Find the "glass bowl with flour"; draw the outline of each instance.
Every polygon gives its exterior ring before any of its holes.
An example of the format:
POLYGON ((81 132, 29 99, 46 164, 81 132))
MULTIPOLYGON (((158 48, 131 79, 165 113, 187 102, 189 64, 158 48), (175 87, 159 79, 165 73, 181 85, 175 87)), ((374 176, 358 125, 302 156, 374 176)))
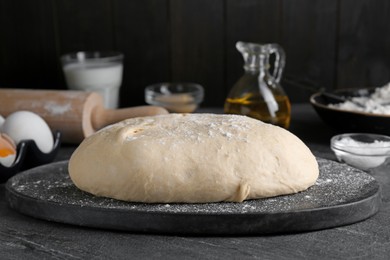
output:
POLYGON ((334 152, 338 160, 356 168, 366 171, 376 168, 385 164, 390 155, 390 137, 385 135, 362 133, 348 133, 337 135, 331 138, 331 148, 334 152))
POLYGON ((165 108, 172 113, 191 113, 195 111, 203 100, 204 96, 204 90, 202 86, 198 84, 189 82, 177 82, 173 83, 165 82, 147 86, 145 89, 145 102, 151 105, 161 106, 165 108))

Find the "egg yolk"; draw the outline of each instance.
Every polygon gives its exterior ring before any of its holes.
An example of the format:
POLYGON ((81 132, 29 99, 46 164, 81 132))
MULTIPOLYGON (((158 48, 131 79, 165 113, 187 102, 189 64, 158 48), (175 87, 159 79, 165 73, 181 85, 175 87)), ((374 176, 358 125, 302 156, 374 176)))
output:
POLYGON ((0 133, 0 158, 4 158, 7 157, 11 155, 15 155, 16 153, 16 148, 13 144, 11 139, 7 136, 3 134, 0 133))
POLYGON ((16 153, 12 150, 8 148, 3 148, 5 147, 1 148, 0 149, 0 157, 7 157, 7 156, 15 154, 16 153))

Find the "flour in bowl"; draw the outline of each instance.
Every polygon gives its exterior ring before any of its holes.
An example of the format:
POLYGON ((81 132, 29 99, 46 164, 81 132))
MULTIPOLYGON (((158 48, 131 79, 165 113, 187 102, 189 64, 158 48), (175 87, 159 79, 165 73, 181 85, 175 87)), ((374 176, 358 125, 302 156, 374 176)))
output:
POLYGON ((351 100, 347 100, 347 101, 335 104, 329 104, 328 106, 332 108, 343 109, 343 110, 363 112, 375 114, 390 115, 390 83, 389 83, 381 87, 376 88, 374 92, 371 95, 362 97, 352 97, 351 100))

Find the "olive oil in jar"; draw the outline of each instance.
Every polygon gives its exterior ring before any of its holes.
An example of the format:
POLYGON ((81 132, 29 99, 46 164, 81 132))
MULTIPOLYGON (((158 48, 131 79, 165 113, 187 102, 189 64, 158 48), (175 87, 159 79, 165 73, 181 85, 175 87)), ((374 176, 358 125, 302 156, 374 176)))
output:
POLYGON ((262 44, 243 42, 237 42, 236 47, 239 52, 243 55, 244 61, 244 73, 234 85, 226 99, 224 107, 224 113, 229 114, 234 114, 245 115, 269 123, 280 126, 287 129, 290 125, 291 113, 291 108, 289 99, 280 84, 282 73, 285 63, 285 54, 283 48, 277 44, 262 44))
POLYGON ((284 128, 289 128, 291 117, 291 107, 289 99, 286 95, 275 95, 274 97, 278 107, 278 109, 273 116, 270 111, 269 106, 265 101, 259 94, 248 93, 239 98, 227 98, 224 107, 224 113, 229 114, 234 114, 245 115, 253 118, 258 119, 264 122, 269 123, 280 126, 284 128))

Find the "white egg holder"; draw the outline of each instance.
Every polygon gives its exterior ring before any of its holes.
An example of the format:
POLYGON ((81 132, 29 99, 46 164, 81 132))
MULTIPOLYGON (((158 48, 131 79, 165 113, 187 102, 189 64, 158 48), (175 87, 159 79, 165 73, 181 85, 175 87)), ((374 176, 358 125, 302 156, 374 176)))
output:
POLYGON ((40 150, 37 146, 34 140, 24 140, 20 142, 17 146, 17 155, 13 164, 9 167, 4 166, 0 164, 0 183, 3 183, 16 174, 20 172, 34 167, 52 162, 55 158, 60 148, 61 144, 61 133, 58 131, 54 133, 54 144, 52 149, 49 153, 45 153, 40 150))

